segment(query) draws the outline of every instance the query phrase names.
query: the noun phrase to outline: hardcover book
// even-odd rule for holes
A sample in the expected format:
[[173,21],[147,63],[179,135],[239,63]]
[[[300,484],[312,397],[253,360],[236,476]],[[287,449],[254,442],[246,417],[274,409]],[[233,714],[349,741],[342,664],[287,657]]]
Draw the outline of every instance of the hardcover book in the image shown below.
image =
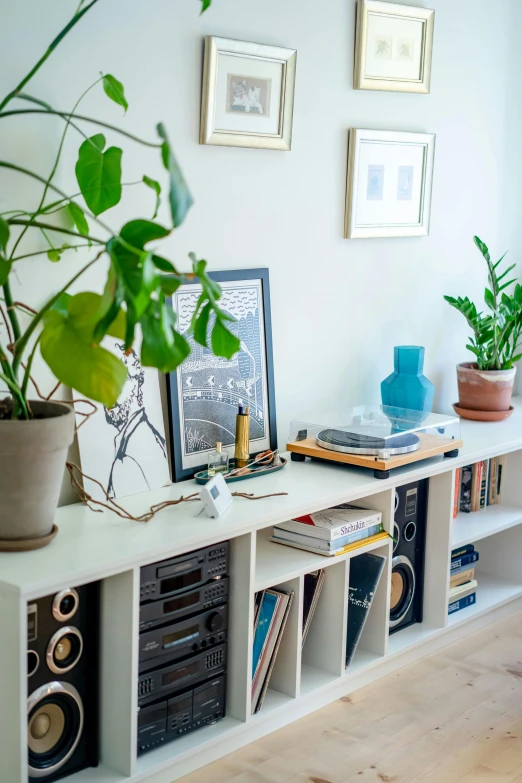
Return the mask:
[[355,652],[371,607],[387,557],[366,553],[351,559],[350,563],[347,629],[346,666],[349,666]]
[[[271,619],[264,644],[252,680],[252,714],[260,709],[268,684],[271,675],[293,597],[293,592],[286,592],[275,590],[265,590],[258,623],[258,628],[262,618],[264,604],[268,602],[271,607],[275,596],[277,605],[271,615]],[[254,646],[257,641],[254,636]]]
[[475,577],[475,568],[468,568],[464,567],[464,569],[460,569],[450,577],[450,584],[449,582],[450,589],[459,585],[464,584],[474,579]]
[[474,544],[469,544],[460,547],[456,549],[451,551],[451,558],[452,560],[456,558],[470,553],[474,551]]
[[448,607],[448,614],[452,614],[476,603],[476,591],[467,596],[460,598],[455,601],[451,602]]
[[367,538],[360,539],[339,549],[329,551],[325,551],[314,546],[309,546],[305,544],[277,538],[273,537],[269,538],[272,542],[301,549],[307,551],[323,556],[329,557],[334,556],[339,556],[356,549],[378,541],[385,540],[389,537],[388,533],[384,531]]
[[461,473],[461,468],[457,468],[455,472],[454,498],[453,514],[453,518],[456,518],[459,510],[460,502]]
[[303,532],[303,525],[308,526],[314,530],[309,535],[331,541],[360,531],[380,523],[383,515],[377,511],[364,509],[348,504],[342,504],[338,506],[311,514],[304,515],[280,524],[278,527],[294,532]]
[[462,468],[461,477],[460,504],[460,511],[467,513],[471,512],[471,500],[472,478],[472,466],[470,465]]
[[479,552],[472,552],[462,556],[451,560],[450,572],[452,576],[457,570],[463,567],[468,566],[472,563],[478,562],[479,558]]
[[282,530],[280,526],[273,527],[273,538],[279,541],[289,541],[297,544],[302,543],[307,546],[317,548],[315,549],[329,553],[334,552],[354,542],[368,538],[382,531],[382,523],[380,523],[336,539],[333,541],[327,541],[321,538],[316,538],[312,535],[308,535],[305,533],[297,533],[286,530]]
[[450,588],[449,595],[450,603],[458,597],[462,597],[466,594],[468,594],[471,592],[475,592],[478,585],[477,580],[474,579],[465,583]]

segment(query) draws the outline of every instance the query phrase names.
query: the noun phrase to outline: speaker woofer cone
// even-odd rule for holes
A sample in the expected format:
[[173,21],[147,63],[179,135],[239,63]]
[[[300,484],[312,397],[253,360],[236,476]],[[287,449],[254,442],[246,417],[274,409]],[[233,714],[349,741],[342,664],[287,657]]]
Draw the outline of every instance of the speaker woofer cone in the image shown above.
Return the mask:
[[46,661],[49,668],[54,674],[63,674],[68,672],[74,668],[78,662],[82,654],[83,648],[83,641],[81,633],[77,628],[70,626],[64,626],[55,633],[51,638],[49,642],[46,654]]
[[416,581],[414,568],[409,558],[402,556],[397,556],[392,559],[391,594],[390,617],[389,624],[390,628],[394,628],[403,620],[411,605],[415,594]]
[[65,622],[71,619],[76,612],[79,606],[79,596],[77,590],[72,588],[68,588],[57,593],[53,600],[52,607],[52,613],[54,618],[59,622]]
[[84,719],[83,705],[77,690],[71,684],[60,682],[52,682],[42,686],[32,693],[28,699],[28,753],[29,777],[42,778],[52,775],[65,765],[75,751],[83,731]]

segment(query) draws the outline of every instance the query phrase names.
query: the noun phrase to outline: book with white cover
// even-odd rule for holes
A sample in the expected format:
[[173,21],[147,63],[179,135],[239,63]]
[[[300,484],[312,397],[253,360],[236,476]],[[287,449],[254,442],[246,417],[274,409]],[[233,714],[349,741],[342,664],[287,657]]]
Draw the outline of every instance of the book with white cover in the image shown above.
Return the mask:
[[343,504],[339,506],[299,517],[279,524],[279,528],[293,532],[302,533],[306,530],[306,535],[331,541],[352,534],[381,523],[383,518],[381,512],[361,508],[348,504]]
[[472,592],[476,591],[479,582],[475,579],[449,589],[449,597],[450,601],[456,600],[458,597],[467,595]]
[[329,541],[299,532],[299,533],[282,529],[278,526],[274,526],[272,537],[277,540],[291,542],[315,548],[328,553],[337,551],[350,544],[363,539],[368,538],[378,533],[382,532],[382,524],[375,524],[375,525],[337,539],[333,541]]

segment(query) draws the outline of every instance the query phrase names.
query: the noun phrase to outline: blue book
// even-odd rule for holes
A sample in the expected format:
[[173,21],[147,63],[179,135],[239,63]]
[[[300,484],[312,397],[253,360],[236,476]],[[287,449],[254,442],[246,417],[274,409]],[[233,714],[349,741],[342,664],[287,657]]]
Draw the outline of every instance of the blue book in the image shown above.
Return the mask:
[[471,552],[470,553],[453,559],[451,560],[450,573],[453,574],[464,566],[468,566],[473,563],[477,562],[479,559],[479,552]]
[[278,597],[271,592],[265,592],[262,597],[258,613],[256,626],[254,633],[253,653],[252,668],[252,677],[254,677],[267,637],[278,601]]
[[449,604],[448,609],[448,613],[449,615],[461,610],[476,603],[476,592],[469,595],[459,599]]
[[451,556],[452,560],[457,558],[465,555],[474,552],[474,544],[469,544],[458,548],[452,551]]

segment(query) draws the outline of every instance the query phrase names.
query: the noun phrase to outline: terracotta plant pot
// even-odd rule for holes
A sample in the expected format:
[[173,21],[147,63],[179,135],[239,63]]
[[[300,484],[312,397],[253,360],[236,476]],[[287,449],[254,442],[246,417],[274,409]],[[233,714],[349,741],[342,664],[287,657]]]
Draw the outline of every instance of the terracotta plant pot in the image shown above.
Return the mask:
[[35,418],[28,421],[0,419],[0,549],[14,549],[19,541],[20,549],[36,548],[23,545],[36,539],[46,540],[51,533],[63,477],[68,448],[73,441],[75,417],[71,406],[55,402],[31,401],[30,405]]
[[462,363],[457,366],[457,375],[459,395],[459,406],[468,410],[485,411],[506,411],[510,409],[511,398],[516,371],[516,368],[505,370],[491,370],[487,371],[478,369],[477,365],[473,363]]

